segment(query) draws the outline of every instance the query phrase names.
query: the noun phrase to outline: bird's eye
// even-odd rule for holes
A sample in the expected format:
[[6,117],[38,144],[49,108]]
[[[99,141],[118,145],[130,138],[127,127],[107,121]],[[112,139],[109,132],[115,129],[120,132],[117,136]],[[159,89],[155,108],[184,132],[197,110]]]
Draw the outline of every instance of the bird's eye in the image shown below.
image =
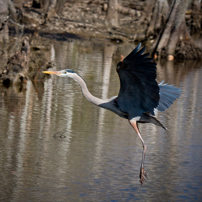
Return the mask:
[[67,71],[65,71],[64,74],[67,74]]

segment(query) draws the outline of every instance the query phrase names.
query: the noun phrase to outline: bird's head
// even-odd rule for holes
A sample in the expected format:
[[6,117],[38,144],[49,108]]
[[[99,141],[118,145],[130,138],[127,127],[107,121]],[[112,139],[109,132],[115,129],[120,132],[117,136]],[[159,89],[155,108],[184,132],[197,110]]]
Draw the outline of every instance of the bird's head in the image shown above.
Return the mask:
[[43,73],[50,74],[54,74],[61,77],[70,77],[70,78],[74,77],[75,73],[76,74],[73,70],[67,69],[59,71],[43,71]]

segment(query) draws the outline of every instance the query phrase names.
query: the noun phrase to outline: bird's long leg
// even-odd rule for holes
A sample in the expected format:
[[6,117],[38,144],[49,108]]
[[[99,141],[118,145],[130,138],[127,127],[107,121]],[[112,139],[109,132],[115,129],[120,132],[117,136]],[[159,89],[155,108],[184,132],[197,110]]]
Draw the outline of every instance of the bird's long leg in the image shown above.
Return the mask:
[[142,143],[143,147],[142,158],[140,170],[140,181],[142,185],[144,181],[146,179],[147,175],[146,171],[144,169],[144,163],[145,157],[147,146],[145,144],[143,139],[141,135],[138,127],[137,122],[137,121],[132,119],[130,120],[129,121],[129,122],[133,128],[134,128],[138,135]]

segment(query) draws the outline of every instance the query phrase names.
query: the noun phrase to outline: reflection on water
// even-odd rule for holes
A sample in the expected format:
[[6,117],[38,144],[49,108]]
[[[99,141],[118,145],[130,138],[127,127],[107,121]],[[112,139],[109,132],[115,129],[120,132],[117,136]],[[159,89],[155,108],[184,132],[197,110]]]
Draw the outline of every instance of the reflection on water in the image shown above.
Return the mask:
[[[73,80],[54,76],[49,77],[44,84],[28,82],[24,91],[19,91],[16,85],[9,89],[2,89],[0,96],[1,129],[0,136],[0,201],[125,201],[200,201],[202,197],[202,138],[201,134],[202,100],[201,82],[202,78],[202,64],[193,61],[180,64],[168,62],[158,63],[158,80],[167,82],[181,87],[183,92],[181,97],[170,109],[163,113],[159,113],[158,117],[168,129],[167,131],[150,124],[144,125],[140,127],[148,149],[145,164],[149,177],[148,181],[141,187],[138,179],[142,147],[139,139],[127,121],[108,111],[96,107],[87,101],[83,96],[78,85]],[[101,42],[75,41],[62,43],[51,41],[50,59],[56,62],[54,69],[62,69],[66,68],[73,69],[85,79],[92,94],[102,98],[110,97],[116,95],[119,89],[119,80],[115,68],[119,58],[119,53],[126,55],[133,49],[134,45],[115,45]]]

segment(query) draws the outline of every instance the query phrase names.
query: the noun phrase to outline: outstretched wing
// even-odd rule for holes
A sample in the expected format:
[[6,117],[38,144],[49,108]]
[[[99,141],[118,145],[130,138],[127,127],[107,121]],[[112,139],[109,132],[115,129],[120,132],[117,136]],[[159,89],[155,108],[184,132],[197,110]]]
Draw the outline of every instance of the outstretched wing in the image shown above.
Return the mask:
[[118,63],[117,67],[117,71],[120,79],[120,89],[119,94],[115,101],[119,110],[123,112],[128,114],[130,118],[140,116],[145,112],[152,113],[150,114],[154,115],[154,108],[158,107],[159,99],[159,87],[156,81],[156,63],[152,62],[152,58],[148,58],[149,54],[148,53],[144,54],[145,48],[142,48],[140,51],[141,44],[139,44],[123,61]]
[[165,84],[162,82],[159,84],[160,92],[160,98],[159,103],[157,109],[157,110],[162,111],[163,111],[169,108],[177,98],[179,98],[181,93],[181,89],[171,85]]

